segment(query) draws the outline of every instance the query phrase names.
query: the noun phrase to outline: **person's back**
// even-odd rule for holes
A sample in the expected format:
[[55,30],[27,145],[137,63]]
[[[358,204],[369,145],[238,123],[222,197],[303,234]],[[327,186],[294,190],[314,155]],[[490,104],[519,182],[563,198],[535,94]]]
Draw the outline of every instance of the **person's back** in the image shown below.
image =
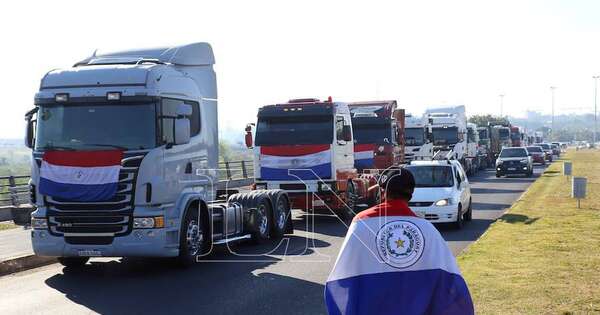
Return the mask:
[[473,306],[467,286],[460,274],[454,258],[442,237],[431,223],[416,216],[407,206],[414,189],[414,179],[408,170],[395,170],[387,171],[383,176],[382,186],[386,188],[386,202],[358,214],[351,225],[333,270],[326,284],[325,295],[326,306],[330,314],[473,314]]

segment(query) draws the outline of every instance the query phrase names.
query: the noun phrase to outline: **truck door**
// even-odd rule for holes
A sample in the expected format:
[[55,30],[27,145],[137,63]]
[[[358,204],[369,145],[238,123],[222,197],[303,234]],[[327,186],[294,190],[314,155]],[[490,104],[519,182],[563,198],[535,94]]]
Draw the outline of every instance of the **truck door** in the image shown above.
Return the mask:
[[346,141],[344,138],[344,126],[346,129],[350,128],[351,133],[351,124],[349,115],[335,115],[335,138],[333,146],[333,164],[334,172],[338,171],[342,171],[349,170],[354,168],[354,153],[352,137],[350,141]]

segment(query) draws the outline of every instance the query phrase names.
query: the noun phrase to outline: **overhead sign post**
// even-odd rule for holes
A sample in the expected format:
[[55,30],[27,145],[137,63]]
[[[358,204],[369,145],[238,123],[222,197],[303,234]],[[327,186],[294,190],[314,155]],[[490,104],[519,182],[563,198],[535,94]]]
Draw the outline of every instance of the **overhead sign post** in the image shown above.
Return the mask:
[[586,194],[587,178],[583,177],[573,177],[572,180],[572,195],[571,193],[572,198],[576,198],[577,200],[577,207],[580,208],[580,200],[585,198]]

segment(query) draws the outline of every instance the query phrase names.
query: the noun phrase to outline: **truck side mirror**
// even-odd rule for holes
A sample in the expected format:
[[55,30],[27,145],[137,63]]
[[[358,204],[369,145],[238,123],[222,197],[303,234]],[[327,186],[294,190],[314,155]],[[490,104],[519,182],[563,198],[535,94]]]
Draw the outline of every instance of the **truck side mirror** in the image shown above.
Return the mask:
[[347,141],[352,141],[352,133],[351,126],[349,125],[345,125],[343,126],[342,135],[342,140]]
[[245,137],[245,142],[246,146],[248,149],[252,149],[253,147],[253,141],[252,126],[255,124],[250,123],[246,125],[245,132],[246,132]]
[[38,107],[35,108],[27,113],[26,112],[25,118],[26,122],[25,139],[25,146],[31,149],[34,147],[35,143],[35,126],[36,120],[32,119],[33,115],[38,112]]
[[192,107],[187,104],[181,104],[177,107],[176,114],[177,112],[177,117],[174,122],[175,126],[175,130],[174,143],[176,145],[189,143],[191,130],[190,122],[189,118],[192,114]]

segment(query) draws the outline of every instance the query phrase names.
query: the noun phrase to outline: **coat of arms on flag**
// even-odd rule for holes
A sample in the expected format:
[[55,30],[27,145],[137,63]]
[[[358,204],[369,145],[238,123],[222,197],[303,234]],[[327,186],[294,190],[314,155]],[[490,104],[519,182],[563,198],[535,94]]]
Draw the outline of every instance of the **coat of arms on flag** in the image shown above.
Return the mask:
[[103,201],[111,199],[116,195],[122,159],[123,155],[122,151],[110,150],[112,151],[48,151],[44,153],[40,170],[40,178],[39,189],[41,194],[71,201]]

